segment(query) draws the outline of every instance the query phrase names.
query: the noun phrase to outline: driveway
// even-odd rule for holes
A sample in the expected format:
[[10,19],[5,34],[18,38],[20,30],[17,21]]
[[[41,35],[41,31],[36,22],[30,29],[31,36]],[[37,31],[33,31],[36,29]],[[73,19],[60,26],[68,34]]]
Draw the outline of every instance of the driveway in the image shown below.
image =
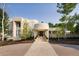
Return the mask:
[[21,56],[25,55],[25,54],[28,50],[30,47],[32,43],[23,43],[25,44],[21,43],[23,44],[16,44],[4,46],[0,47],[0,56]]
[[[2,46],[0,48],[0,56],[22,56],[26,55],[24,56],[31,55],[36,55],[41,56],[39,55],[44,56],[57,56],[55,55],[60,56],[79,56],[79,45],[75,45],[61,44],[50,44],[46,42],[40,42],[42,41],[38,42],[34,42],[33,44],[31,43],[25,43],[17,44]],[[38,41],[38,40],[37,39],[37,41]]]
[[51,44],[51,45],[59,56],[79,56],[79,45],[75,45],[63,44]]

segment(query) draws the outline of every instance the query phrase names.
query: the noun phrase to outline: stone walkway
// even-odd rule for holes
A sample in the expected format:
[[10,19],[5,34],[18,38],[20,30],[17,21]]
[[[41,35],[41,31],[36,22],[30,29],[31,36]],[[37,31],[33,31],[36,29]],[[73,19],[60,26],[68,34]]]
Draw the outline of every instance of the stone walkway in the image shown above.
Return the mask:
[[43,41],[43,38],[41,37],[37,38],[36,40],[32,45],[25,55],[26,56],[57,56],[56,52],[55,51],[52,47],[48,42]]

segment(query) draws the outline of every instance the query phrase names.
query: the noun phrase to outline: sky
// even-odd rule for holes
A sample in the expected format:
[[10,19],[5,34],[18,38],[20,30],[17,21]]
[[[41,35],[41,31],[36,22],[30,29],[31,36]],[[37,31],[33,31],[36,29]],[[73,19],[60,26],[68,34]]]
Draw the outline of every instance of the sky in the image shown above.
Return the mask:
[[[17,17],[22,17],[30,19],[35,19],[39,21],[43,21],[44,22],[49,23],[49,22],[54,24],[59,22],[59,20],[61,16],[61,14],[59,13],[57,13],[57,4],[55,3],[24,3],[26,4],[22,3],[17,3],[11,4],[13,3],[7,3],[9,4],[5,4],[5,9],[7,12],[10,18]],[[79,13],[79,3],[74,10],[75,11],[71,12],[71,16],[72,15],[75,13]]]

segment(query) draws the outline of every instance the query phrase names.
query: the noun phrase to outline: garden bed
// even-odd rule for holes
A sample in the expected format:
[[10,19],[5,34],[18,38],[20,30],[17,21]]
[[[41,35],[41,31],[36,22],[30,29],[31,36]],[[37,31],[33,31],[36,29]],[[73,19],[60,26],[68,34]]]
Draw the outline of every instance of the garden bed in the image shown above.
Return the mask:
[[51,43],[58,44],[70,44],[79,45],[79,37],[58,37],[60,38],[57,37],[55,38],[49,38],[49,42]]
[[0,41],[0,46],[2,46],[14,44],[26,43],[33,43],[35,41],[33,40],[19,40],[15,41],[12,40],[8,41],[2,41],[4,42]]

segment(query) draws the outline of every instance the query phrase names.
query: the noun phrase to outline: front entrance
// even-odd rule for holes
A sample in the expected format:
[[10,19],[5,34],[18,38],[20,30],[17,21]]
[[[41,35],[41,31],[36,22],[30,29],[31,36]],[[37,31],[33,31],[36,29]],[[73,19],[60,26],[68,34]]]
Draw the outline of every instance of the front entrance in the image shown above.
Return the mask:
[[47,37],[45,34],[45,31],[38,31],[38,33],[35,38],[36,39],[40,38],[41,41],[47,41],[48,38]]
[[44,35],[44,31],[40,31],[39,30],[38,35],[43,37]]
[[49,39],[49,25],[46,23],[39,23],[35,24],[33,29],[34,31],[34,37],[35,41],[36,39],[41,40],[38,38],[42,38],[42,40],[45,40],[47,42]]

